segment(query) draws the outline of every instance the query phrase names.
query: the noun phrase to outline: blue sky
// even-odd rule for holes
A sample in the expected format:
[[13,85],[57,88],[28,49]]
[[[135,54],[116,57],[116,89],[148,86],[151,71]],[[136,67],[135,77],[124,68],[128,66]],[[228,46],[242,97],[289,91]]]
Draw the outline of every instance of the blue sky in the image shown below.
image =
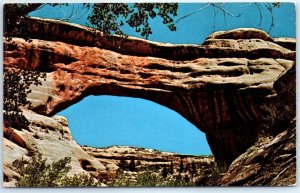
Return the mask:
[[[147,100],[126,97],[104,96],[90,96],[77,103],[57,114],[66,116],[69,121],[69,125],[74,138],[79,144],[100,147],[114,145],[127,145],[158,149],[164,151],[169,151],[187,154],[203,155],[212,153],[205,139],[205,135],[194,126],[174,111]],[[271,21],[271,15],[267,9],[261,10],[262,20],[260,20],[260,13],[254,4],[244,3],[228,3],[223,7],[234,16],[244,13],[239,17],[232,17],[227,14],[225,20],[221,11],[216,10],[216,15],[214,18],[214,9],[211,7],[204,8],[206,3],[180,3],[179,7],[177,19],[185,15],[200,9],[200,11],[177,23],[177,32],[171,32],[162,24],[159,18],[150,22],[154,34],[149,37],[150,40],[163,42],[178,43],[199,44],[203,42],[208,35],[215,31],[226,30],[243,27],[250,27],[262,29],[266,31],[270,31]],[[293,4],[289,3],[283,3],[279,9],[273,9],[273,13],[275,26],[271,28],[270,34],[274,37],[295,37],[296,32],[295,27],[295,8]],[[41,9],[30,14],[33,16],[58,19],[70,17],[72,12],[78,12],[77,16],[82,16],[78,19],[70,21],[84,25],[87,23],[87,17],[88,13],[84,15],[85,10],[83,10],[81,5],[77,4],[66,7],[56,8],[45,6]],[[138,36],[131,28],[127,27],[123,28],[129,35]]]

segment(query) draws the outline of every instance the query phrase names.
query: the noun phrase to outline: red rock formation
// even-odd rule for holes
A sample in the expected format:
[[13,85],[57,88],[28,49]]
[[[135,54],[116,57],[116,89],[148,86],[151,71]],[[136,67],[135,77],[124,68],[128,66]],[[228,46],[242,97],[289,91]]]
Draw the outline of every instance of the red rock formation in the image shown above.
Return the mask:
[[295,119],[291,125],[282,132],[275,137],[262,138],[254,145],[250,148],[243,154],[236,159],[231,165],[228,171],[224,175],[220,181],[220,185],[227,186],[279,186],[296,185],[296,124]]
[[3,134],[4,138],[6,138],[11,141],[18,145],[19,146],[23,148],[27,148],[26,142],[11,128],[4,127],[3,130]]
[[[33,18],[28,20],[26,25],[32,41],[27,43],[20,34],[11,34],[22,38],[13,38],[11,42],[5,42],[4,66],[31,69],[36,69],[47,72],[47,79],[42,86],[32,88],[33,92],[28,96],[35,106],[35,111],[42,114],[51,115],[77,102],[88,95],[114,95],[136,97],[147,99],[168,107],[179,113],[205,133],[210,146],[217,160],[221,164],[225,163],[228,165],[256,141],[259,130],[257,126],[263,117],[261,106],[268,104],[277,96],[272,84],[283,73],[295,65],[295,51],[285,48],[274,42],[272,38],[264,32],[253,29],[239,29],[228,32],[220,32],[213,34],[201,45],[178,45],[164,44],[133,38],[123,41],[116,36],[115,40],[123,42],[117,46],[105,38],[101,34],[85,27],[49,20]],[[289,49],[293,42],[289,42]]]

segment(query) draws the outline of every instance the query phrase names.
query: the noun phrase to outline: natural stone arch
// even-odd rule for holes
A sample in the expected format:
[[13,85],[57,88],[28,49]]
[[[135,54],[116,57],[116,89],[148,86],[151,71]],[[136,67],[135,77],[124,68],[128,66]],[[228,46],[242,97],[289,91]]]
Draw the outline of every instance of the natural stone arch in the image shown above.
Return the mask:
[[32,87],[33,91],[28,97],[35,105],[35,111],[47,115],[51,115],[77,102],[87,95],[114,95],[144,98],[153,101],[176,111],[196,126],[206,134],[209,145],[219,164],[229,165],[236,157],[242,153],[255,142],[260,131],[256,126],[262,119],[262,106],[271,103],[276,97],[276,93],[272,85],[280,75],[295,65],[295,52],[292,48],[295,41],[287,39],[273,39],[264,32],[253,29],[240,29],[227,32],[219,32],[210,36],[203,45],[174,45],[157,43],[129,37],[121,46],[115,46],[98,33],[84,27],[51,20],[37,19],[29,19],[27,25],[33,42],[26,42],[20,34],[12,34],[22,38],[13,38],[14,46],[7,46],[12,49],[4,52],[4,65],[12,67],[32,68],[47,71],[47,79],[40,87]]

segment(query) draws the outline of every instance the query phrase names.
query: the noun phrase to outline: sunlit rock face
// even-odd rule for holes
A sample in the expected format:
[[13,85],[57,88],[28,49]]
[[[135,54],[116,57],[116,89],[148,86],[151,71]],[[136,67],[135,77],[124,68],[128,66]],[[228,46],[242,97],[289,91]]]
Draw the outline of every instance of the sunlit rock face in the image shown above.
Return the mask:
[[[215,164],[213,156],[203,156],[185,155],[169,152],[163,152],[153,149],[148,149],[135,147],[125,146],[112,146],[104,148],[98,148],[83,146],[83,150],[91,156],[95,158],[100,162],[104,164],[107,170],[106,176],[102,176],[109,182],[113,181],[120,177],[120,173],[123,172],[128,179],[135,179],[141,172],[146,171],[150,171],[160,176],[163,168],[167,168],[171,172],[173,177],[178,176],[176,175],[188,176],[192,181],[196,182],[202,179],[204,182],[200,185],[211,185],[204,181],[204,180],[212,175],[212,170],[215,166]],[[130,163],[134,162],[135,164],[134,170],[131,170]],[[184,166],[184,171],[180,171],[180,167],[181,161]],[[190,171],[193,164],[195,171]],[[194,177],[192,173],[195,173]]]
[[[25,160],[32,156],[32,151],[37,151],[41,153],[44,159],[46,159],[50,163],[69,156],[71,160],[70,164],[71,168],[69,175],[91,172],[97,173],[97,175],[102,175],[107,173],[106,168],[103,164],[93,157],[87,154],[75,141],[72,137],[68,124],[66,117],[58,116],[49,117],[42,115],[40,115],[30,111],[24,110],[24,114],[30,124],[27,130],[18,130],[11,128],[4,128],[3,149],[3,166],[4,180],[3,185],[6,187],[15,186],[16,179],[19,179],[19,174],[15,172],[12,166],[13,161],[23,158]],[[82,162],[88,163],[83,168]]]
[[176,45],[153,42],[131,37],[126,40],[116,37],[114,43],[106,39],[101,34],[85,27],[51,20],[32,18],[26,23],[32,42],[25,41],[21,34],[12,34],[12,42],[5,42],[4,61],[4,66],[39,70],[47,72],[47,77],[40,87],[32,87],[33,92],[27,96],[33,103],[35,112],[46,115],[52,115],[64,109],[89,95],[114,95],[144,98],[153,101],[176,111],[196,126],[206,134],[209,145],[218,163],[229,165],[236,157],[245,152],[247,148],[255,143],[260,132],[259,125],[265,115],[262,108],[271,104],[278,98],[273,85],[278,78],[295,65],[295,39],[273,39],[265,32],[254,29],[238,29],[226,32],[217,32],[208,37],[202,45]]

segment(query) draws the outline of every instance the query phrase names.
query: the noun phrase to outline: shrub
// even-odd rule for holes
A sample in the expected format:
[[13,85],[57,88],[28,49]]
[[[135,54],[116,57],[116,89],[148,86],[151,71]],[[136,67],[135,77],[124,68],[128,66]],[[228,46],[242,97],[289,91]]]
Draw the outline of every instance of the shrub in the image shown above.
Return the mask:
[[159,176],[152,172],[148,170],[144,171],[146,172],[139,173],[136,179],[132,179],[128,178],[125,174],[121,174],[116,181],[109,185],[114,186],[138,186],[149,187],[160,186],[163,181],[162,177]]
[[161,176],[156,174],[156,173],[149,171],[151,170],[146,170],[146,171],[139,173],[136,179],[132,179],[128,178],[129,177],[124,174],[120,175],[116,181],[109,185],[114,186],[128,186],[147,187],[154,187],[163,186],[170,187],[187,186],[191,186],[195,185],[191,182],[186,182],[186,181],[182,179],[180,175],[175,179],[171,178],[173,176],[170,176],[165,179]]
[[35,153],[28,161],[23,158],[14,161],[12,165],[15,171],[20,174],[20,178],[16,181],[16,186],[27,187],[69,187],[92,186],[96,186],[100,185],[91,175],[87,174],[79,174],[72,176],[67,176],[67,175],[71,168],[70,163],[71,159],[70,157],[66,157],[48,164],[46,159],[43,159],[41,153]]
[[[183,180],[180,174],[174,179],[170,179],[164,182],[163,185],[163,186],[170,187],[178,187],[191,186],[195,186],[195,184],[193,182],[184,180],[184,178]],[[190,180],[189,178],[188,180]]]
[[285,130],[289,125],[295,116],[291,109],[290,109],[288,105],[283,104],[283,103],[279,100],[275,102],[267,105],[263,105],[262,108],[264,115],[262,118],[262,122],[260,126],[259,127],[260,130],[258,134],[258,141],[262,140],[266,137],[270,136],[274,136]]

